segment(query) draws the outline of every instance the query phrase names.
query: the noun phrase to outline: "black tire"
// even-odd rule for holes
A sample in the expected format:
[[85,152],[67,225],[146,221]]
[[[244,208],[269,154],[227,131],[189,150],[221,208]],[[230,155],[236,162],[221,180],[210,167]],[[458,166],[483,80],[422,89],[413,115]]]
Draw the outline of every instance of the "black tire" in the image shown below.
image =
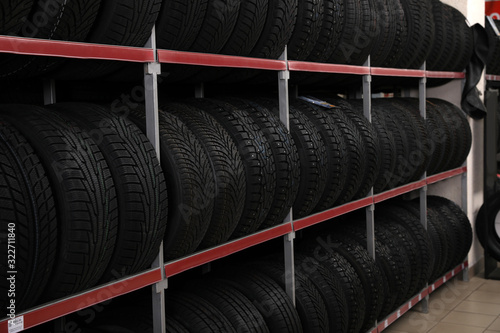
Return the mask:
[[232,332],[236,333],[236,330],[222,312],[210,303],[201,297],[189,292],[183,292],[178,291],[174,292],[169,292],[166,296],[166,312],[190,332],[211,332],[215,333],[222,332]]
[[427,172],[428,175],[432,175],[438,173],[445,158],[445,152],[449,151],[448,134],[447,130],[442,125],[444,121],[440,115],[435,104],[427,101],[427,116],[426,123],[427,131],[431,147],[431,156]]
[[367,167],[365,159],[366,153],[364,144],[361,133],[351,118],[347,116],[339,106],[333,105],[318,106],[308,102],[297,99],[292,102],[293,106],[299,108],[303,113],[307,114],[314,112],[327,113],[339,130],[346,144],[347,167],[348,171],[343,189],[339,195],[337,203],[342,204],[350,201],[356,195],[363,183],[363,178]]
[[481,207],[476,218],[475,230],[480,243],[489,255],[497,260],[500,260],[500,239],[497,225],[498,215],[500,211],[500,194],[496,194],[486,199],[484,204]]
[[394,17],[392,23],[396,29],[394,42],[388,55],[382,62],[381,66],[384,67],[392,68],[396,67],[398,61],[406,50],[405,51],[406,43],[408,36],[408,29],[407,22],[404,10],[401,1],[403,0],[389,0],[389,7],[394,9]]
[[[208,156],[199,140],[180,118],[166,112],[160,112],[160,139],[161,165],[164,172],[166,183],[169,190],[169,207],[168,222],[164,240],[164,256],[166,260],[173,260],[194,252],[201,243],[209,227],[209,222],[213,213],[215,186],[214,174]],[[144,110],[130,110],[131,120],[135,122],[144,133],[146,133],[146,116]]]
[[324,0],[303,0],[298,2],[297,20],[292,34],[288,43],[288,58],[292,60],[297,60],[302,61],[307,59],[313,50],[321,32],[323,24],[324,6]]
[[[10,311],[6,308],[10,305],[8,297],[15,300],[16,310],[21,311],[35,305],[48,282],[56,256],[57,242],[57,219],[54,198],[48,178],[40,160],[24,136],[2,117],[0,124],[0,207],[1,225],[0,240],[3,245],[0,255],[0,291],[4,296],[0,302],[2,309],[0,316],[5,319]],[[16,289],[15,296],[9,294],[10,282],[15,282]],[[14,281],[8,281],[10,271],[17,271]]]
[[453,8],[452,13],[453,20],[452,21],[454,26],[456,30],[456,43],[458,46],[452,54],[455,54],[456,56],[449,64],[447,70],[456,72],[460,72],[464,70],[471,59],[474,50],[473,43],[473,34],[472,30],[468,25],[466,17],[457,9]]
[[264,222],[270,211],[275,193],[276,185],[276,176],[274,158],[271,147],[263,132],[246,111],[241,110],[226,102],[205,99],[201,100],[193,100],[188,103],[207,112],[217,120],[226,130],[237,145],[239,152],[244,164],[246,180],[246,196],[244,210],[241,218],[236,228],[231,237],[236,238],[248,235],[255,232]]
[[0,20],[0,35],[18,35],[23,25],[24,21],[26,21],[35,0],[2,0],[0,3],[0,13],[2,13],[2,16]]
[[[310,214],[319,202],[325,188],[328,170],[326,144],[316,129],[314,125],[305,114],[295,108],[290,108],[290,125],[292,138],[298,150],[300,167],[301,173],[298,194],[293,205],[293,212],[294,218],[301,218]],[[279,107],[277,101],[268,99],[256,99],[256,102],[267,108],[276,115],[279,115]]]
[[397,25],[397,7],[394,0],[375,0],[373,5],[375,6],[375,18],[376,27],[373,44],[377,46],[373,48],[371,56],[371,66],[382,66],[384,62],[389,57],[396,39],[398,26]]
[[206,282],[202,282],[195,287],[194,292],[199,296],[203,298],[210,303],[222,313],[226,317],[237,332],[269,333],[269,330],[262,315],[252,303],[240,292],[237,289],[213,280]]
[[363,285],[355,270],[349,262],[341,255],[331,248],[331,244],[328,244],[319,238],[317,239],[307,239],[298,244],[298,252],[314,258],[327,269],[341,282],[342,288],[346,296],[349,316],[348,317],[349,322],[347,332],[354,333],[360,332],[365,319],[366,299],[364,292]]
[[397,62],[396,67],[403,68],[411,68],[416,69],[420,67],[428,57],[434,39],[435,29],[432,14],[432,5],[430,0],[400,0],[405,13],[408,32],[408,37],[405,44],[405,50]]
[[338,106],[339,110],[347,116],[355,125],[361,134],[362,142],[365,148],[364,163],[366,166],[361,175],[361,184],[358,190],[354,196],[354,199],[359,199],[367,196],[375,183],[377,176],[380,172],[381,166],[381,148],[379,144],[377,132],[370,122],[365,118],[361,104],[360,103],[356,109],[348,101],[341,99],[329,99],[329,102],[333,103]]
[[201,30],[207,9],[208,4],[208,0],[193,0],[189,1],[177,0],[163,0],[159,16],[156,23],[157,41],[157,47],[160,49],[167,49],[185,51],[189,50]]
[[55,264],[47,286],[43,291],[41,299],[47,301],[73,294],[96,285],[105,271],[112,256],[118,230],[118,205],[113,180],[107,163],[98,147],[88,135],[76,123],[61,115],[35,106],[18,106],[12,107],[4,106],[0,112],[27,138],[42,162],[47,172],[55,198],[58,217],[58,243]]
[[209,114],[196,108],[183,104],[169,104],[161,107],[162,111],[170,113],[181,119],[196,136],[210,158],[215,181],[214,202],[214,208],[209,227],[200,245],[201,248],[207,248],[221,244],[230,238],[242,216],[244,207],[246,191],[246,183],[243,162],[234,141],[222,126]]
[[[328,164],[328,171],[325,189],[318,204],[314,209],[315,212],[322,211],[331,208],[338,202],[348,180],[349,171],[348,164],[347,145],[340,128],[329,114],[325,110],[313,108],[303,102],[296,101],[291,103],[290,109],[296,109],[303,113],[315,126],[327,148]],[[310,108],[304,112],[303,107]]]
[[217,281],[224,283],[237,289],[247,297],[257,308],[264,318],[268,327],[270,332],[302,332],[302,328],[299,316],[291,300],[286,294],[284,290],[278,284],[265,274],[252,269],[243,268],[234,270],[220,272],[224,274]]
[[168,200],[165,179],[155,152],[154,148],[144,134],[129,120],[112,113],[107,109],[97,105],[77,103],[53,104],[50,109],[70,117],[82,127],[94,141],[101,151],[110,169],[116,189],[119,211],[118,235],[112,258],[100,281],[104,283],[120,277],[135,274],[150,267],[157,254],[167,226]]
[[168,333],[189,333],[189,330],[186,328],[178,321],[174,318],[168,315],[166,315],[166,329]]
[[294,143],[290,133],[280,119],[268,109],[248,99],[227,98],[226,101],[238,108],[247,112],[263,132],[270,145],[274,157],[276,177],[276,192],[268,215],[260,228],[265,229],[283,223],[286,217],[289,213],[297,196],[301,173],[297,148]]
[[347,332],[348,324],[348,315],[349,317],[346,295],[342,288],[342,286],[336,275],[335,275],[311,256],[307,256],[300,253],[295,253],[295,264],[296,272],[300,272],[308,277],[318,290],[326,306],[330,331],[330,333]]
[[382,279],[382,273],[376,264],[374,259],[369,256],[365,246],[363,246],[346,235],[337,235],[333,232],[327,235],[327,243],[333,243],[332,249],[342,255],[352,266],[355,270],[362,283],[365,297],[365,316],[361,331],[366,332],[373,328],[374,324],[379,316],[383,304],[385,300],[384,291],[384,283]]
[[[330,332],[329,319],[325,302],[316,286],[312,282],[302,271],[295,271],[296,294],[295,299],[297,312],[301,321],[303,332]],[[280,285],[283,290],[286,290],[285,275],[286,277],[285,267],[281,260],[258,261],[250,264],[251,267],[262,272],[267,275]]]

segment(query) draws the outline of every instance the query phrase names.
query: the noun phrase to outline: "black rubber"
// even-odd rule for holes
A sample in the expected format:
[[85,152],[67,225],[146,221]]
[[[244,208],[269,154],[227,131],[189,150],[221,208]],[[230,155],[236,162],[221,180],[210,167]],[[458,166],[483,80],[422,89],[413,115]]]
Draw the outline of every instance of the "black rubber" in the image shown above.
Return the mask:
[[276,184],[276,176],[274,158],[270,144],[262,131],[259,127],[246,111],[241,110],[230,104],[222,101],[204,99],[202,100],[191,100],[189,104],[197,107],[207,112],[215,118],[226,130],[236,143],[245,168],[246,184],[246,196],[244,210],[241,218],[235,230],[232,235],[232,238],[238,238],[255,232],[264,222],[271,208],[275,194]]
[[222,126],[208,113],[184,104],[172,103],[161,107],[162,111],[170,113],[180,118],[196,136],[210,158],[210,162],[215,181],[214,202],[214,208],[209,227],[200,245],[201,248],[208,248],[223,243],[229,239],[241,218],[244,207],[246,191],[246,185],[244,165],[235,142]]
[[0,3],[0,35],[18,35],[23,25],[23,22],[26,21],[35,0],[2,0]]
[[209,281],[200,282],[196,284],[193,290],[197,295],[203,298],[210,303],[221,312],[229,321],[236,330],[236,332],[245,332],[268,333],[270,332],[262,315],[251,301],[235,288],[215,280],[207,280]]
[[[314,125],[305,114],[295,108],[290,107],[290,125],[292,138],[298,150],[300,167],[301,172],[298,193],[293,206],[293,210],[294,218],[300,218],[309,215],[318,204],[325,188],[328,170],[326,144],[316,129]],[[258,103],[272,111],[275,115],[279,115],[279,108],[277,100],[265,99],[253,99]]]
[[496,229],[496,220],[500,210],[500,195],[496,194],[486,199],[485,202],[481,207],[478,213],[476,220],[475,230],[480,243],[490,256],[500,261],[500,238]]
[[279,118],[268,109],[254,102],[250,99],[225,98],[225,100],[239,109],[246,111],[259,127],[268,141],[270,145],[274,159],[276,178],[276,189],[271,208],[264,222],[260,227],[261,229],[268,228],[283,223],[297,197],[298,189],[300,182],[300,168],[298,152],[291,135]]
[[431,0],[432,6],[433,19],[435,23],[435,38],[428,56],[426,66],[428,70],[444,70],[448,64],[450,57],[455,56],[452,51],[455,41],[455,29],[449,29],[452,27],[453,21],[445,7],[449,7],[438,0]]
[[[15,299],[15,309],[19,311],[24,310],[36,304],[40,295],[48,282],[56,256],[57,242],[57,226],[55,202],[49,180],[40,160],[24,136],[2,117],[0,121],[0,205],[1,225],[0,240],[2,247],[0,254],[0,291],[4,296],[0,302],[2,309],[0,316],[5,319],[8,313],[9,299]],[[7,280],[10,276],[9,271],[17,271],[15,281]],[[11,282],[15,282],[15,298],[9,291]]]
[[306,60],[314,49],[317,42],[323,26],[324,6],[324,0],[302,0],[298,2],[297,19],[293,33],[288,43],[288,58],[291,60]]
[[[328,313],[325,302],[316,286],[312,282],[308,276],[301,271],[297,270],[294,277],[296,285],[295,294],[296,309],[301,321],[303,332],[330,332]],[[285,267],[281,259],[276,258],[276,260],[258,261],[251,263],[250,266],[264,273],[274,280],[284,290],[286,290],[285,271]]]
[[452,15],[453,13],[453,25],[456,30],[456,37],[458,46],[456,52],[452,52],[457,56],[451,60],[449,64],[448,70],[456,72],[460,72],[464,70],[471,59],[474,49],[473,42],[474,44],[473,38],[474,40],[472,29],[470,28],[466,18],[460,11],[453,7]]
[[295,266],[296,272],[301,272],[306,275],[317,288],[326,306],[328,318],[329,330],[330,333],[343,332],[347,332],[348,322],[348,306],[345,292],[343,291],[341,283],[335,274],[321,264],[311,256],[307,256],[300,253],[295,253]]
[[107,163],[100,150],[90,137],[76,123],[57,113],[33,106],[3,106],[0,111],[28,140],[41,160],[48,175],[55,198],[58,217],[58,244],[55,264],[47,286],[43,291],[42,300],[46,301],[70,295],[94,286],[105,271],[112,256],[118,230],[118,204],[113,180]]
[[101,151],[110,169],[116,189],[119,211],[118,235],[113,255],[101,279],[103,283],[119,277],[135,274],[150,267],[157,254],[167,226],[168,200],[165,179],[154,148],[146,137],[133,122],[112,112],[104,107],[91,104],[75,103],[53,104],[50,109],[61,113],[71,118],[92,138]]
[[283,289],[278,284],[265,274],[255,270],[247,268],[238,269],[233,267],[231,270],[222,271],[218,280],[237,289],[247,297],[257,308],[264,318],[270,332],[303,332],[299,315],[294,307],[292,302]]
[[213,305],[201,297],[190,292],[172,291],[166,295],[166,312],[190,332],[211,332],[215,333],[222,332],[237,332],[228,319],[224,315],[224,314]]
[[443,126],[443,119],[440,115],[436,105],[434,103],[426,102],[426,112],[427,116],[426,123],[427,131],[430,143],[431,151],[431,156],[427,172],[428,175],[432,175],[438,173],[445,157],[445,152],[450,150],[447,147],[447,142],[448,132]]
[[377,47],[373,47],[371,55],[371,66],[382,66],[386,60],[390,55],[396,40],[398,27],[397,20],[398,20],[397,13],[398,6],[394,2],[398,0],[374,0],[374,12],[373,16],[376,24],[373,39],[373,44]]
[[[198,139],[186,125],[177,117],[163,111],[160,115],[160,137],[161,165],[164,172],[166,183],[169,190],[169,207],[168,222],[164,240],[164,255],[166,260],[172,260],[194,252],[202,241],[209,227],[209,222],[213,213],[215,182],[209,158]],[[129,111],[131,119],[146,133],[146,116],[144,110],[133,109]]]
[[394,42],[388,55],[382,62],[382,67],[392,68],[396,67],[397,63],[405,51],[406,43],[408,39],[408,30],[407,21],[403,7],[401,2],[402,0],[389,0],[389,7],[394,9],[394,13],[393,24],[396,29]]

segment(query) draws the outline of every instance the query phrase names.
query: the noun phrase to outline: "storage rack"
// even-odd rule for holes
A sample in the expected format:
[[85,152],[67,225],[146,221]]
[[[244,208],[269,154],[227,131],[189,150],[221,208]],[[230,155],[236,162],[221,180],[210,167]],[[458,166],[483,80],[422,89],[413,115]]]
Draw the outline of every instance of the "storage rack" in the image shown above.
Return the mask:
[[[235,68],[247,68],[278,72],[280,99],[280,118],[288,126],[288,81],[291,71],[303,71],[323,73],[356,75],[362,78],[363,88],[364,102],[365,115],[371,120],[371,76],[411,77],[420,79],[419,92],[421,114],[425,119],[426,78],[464,79],[464,73],[439,72],[426,71],[425,66],[419,70],[395,69],[371,67],[369,61],[363,66],[354,66],[293,61],[288,60],[285,52],[279,60],[275,60],[164,50],[156,50],[154,28],[152,38],[144,48],[103,45],[84,43],[34,39],[18,37],[0,36],[0,53],[6,53],[84,59],[99,59],[141,63],[145,65],[144,83],[146,90],[147,133],[159,155],[158,102],[158,84],[157,77],[160,73],[162,63]],[[426,227],[426,199],[427,187],[435,183],[454,177],[462,177],[462,208],[467,210],[467,169],[465,165],[459,168],[428,177],[425,174],[421,180],[375,195],[371,192],[367,197],[299,220],[293,220],[291,213],[283,224],[168,263],[164,263],[162,250],[151,269],[135,275],[123,278],[64,299],[32,309],[18,315],[26,329],[57,319],[69,314],[148,286],[153,286],[153,297],[155,332],[164,332],[165,325],[164,308],[164,291],[167,287],[168,278],[243,250],[274,239],[284,237],[285,249],[285,265],[288,272],[293,272],[293,239],[297,231],[359,209],[367,209],[368,250],[374,258],[374,208],[376,204],[404,194],[419,190],[421,202],[421,221]],[[371,333],[381,332],[419,302],[423,302],[424,312],[427,305],[428,295],[457,274],[463,271],[465,281],[468,274],[468,260],[465,261],[432,284],[428,286],[380,323],[375,323]],[[54,85],[50,83],[44,86],[46,104],[55,103],[56,97]],[[287,292],[293,299],[294,293],[293,274],[286,274],[292,279],[287,282]],[[7,318],[0,321],[0,332],[9,332]],[[198,89],[196,93],[197,97],[203,97],[203,89]]]

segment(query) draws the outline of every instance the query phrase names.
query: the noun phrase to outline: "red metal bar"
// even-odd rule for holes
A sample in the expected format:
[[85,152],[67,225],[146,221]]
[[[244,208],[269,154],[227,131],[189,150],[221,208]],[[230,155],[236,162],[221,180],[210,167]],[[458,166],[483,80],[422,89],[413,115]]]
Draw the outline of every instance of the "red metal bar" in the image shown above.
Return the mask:
[[383,76],[404,77],[411,77],[422,78],[426,75],[425,71],[421,70],[402,69],[386,68],[376,67],[372,67],[371,70],[371,74],[375,76]]
[[427,185],[427,184],[426,180],[416,182],[412,183],[381,193],[374,196],[374,203],[378,203],[401,195],[421,188]]
[[159,63],[181,64],[190,65],[196,65],[214,67],[248,68],[253,69],[257,69],[281,71],[286,70],[287,66],[285,61],[279,60],[253,58],[245,57],[211,54],[166,50],[158,50]]
[[415,296],[408,302],[404,304],[397,310],[390,315],[378,325],[378,332],[382,332],[392,324],[416,305],[428,295],[428,290],[426,287],[422,292]]
[[298,71],[315,72],[326,73],[349,74],[362,75],[366,75],[370,74],[370,67],[347,65],[329,64],[309,62],[289,61],[289,71]]
[[426,77],[431,78],[441,78],[460,79],[464,79],[465,77],[465,73],[463,72],[453,72],[435,71],[426,71]]
[[437,280],[432,284],[429,286],[428,290],[429,294],[430,294],[454,277],[459,273],[469,266],[468,261],[466,261],[461,264],[447,273],[442,277]]
[[286,223],[260,232],[208,250],[193,255],[167,264],[165,266],[166,277],[171,277],[193,268],[198,267],[202,265],[254,246],[285,235],[293,231],[291,223]]
[[5,36],[0,36],[0,53],[10,53],[24,55],[53,56],[58,57],[84,59],[94,59],[111,60],[135,62],[155,62],[155,57],[153,49],[143,48],[105,45],[97,44],[74,42],[50,40]]
[[[159,282],[162,278],[160,268],[158,268],[135,276],[121,280],[69,298],[61,301],[57,301],[52,304],[44,306],[38,308],[18,315],[18,317],[23,316],[25,329],[31,328],[36,326],[53,320],[111,299]],[[0,332],[8,332],[8,319],[0,321]]]
[[305,218],[293,222],[294,231],[297,231],[311,226],[328,220],[348,213],[368,206],[373,204],[373,197],[369,197],[363,199],[340,206]]
[[500,76],[496,75],[492,75],[488,74],[484,77],[486,77],[486,80],[491,81],[500,81]]
[[467,167],[462,167],[451,170],[435,175],[434,175],[427,177],[427,183],[428,185],[439,182],[443,180],[457,176],[463,174],[467,172]]

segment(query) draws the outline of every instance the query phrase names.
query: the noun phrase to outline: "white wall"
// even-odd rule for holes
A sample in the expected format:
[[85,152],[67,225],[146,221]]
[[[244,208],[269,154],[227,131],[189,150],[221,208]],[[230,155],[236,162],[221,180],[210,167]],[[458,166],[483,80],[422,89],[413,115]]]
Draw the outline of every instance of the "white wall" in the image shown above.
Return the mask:
[[[483,190],[484,130],[484,121],[470,120],[473,136],[473,146],[467,162],[468,170],[468,215],[474,227],[477,213],[483,202]],[[484,0],[441,0],[446,3],[460,10],[467,18],[471,25],[478,23],[484,25],[484,16],[485,11]],[[461,81],[455,81],[447,85],[435,88],[430,88],[428,92],[428,97],[435,97],[447,100],[457,105],[460,105],[460,94],[456,93],[461,91]],[[430,194],[442,195],[460,203],[460,194],[461,184],[460,177],[434,186],[429,189]],[[483,256],[483,250],[475,235],[473,246],[469,255],[469,262],[471,266],[479,262]],[[484,91],[484,80],[478,87],[480,91]]]

